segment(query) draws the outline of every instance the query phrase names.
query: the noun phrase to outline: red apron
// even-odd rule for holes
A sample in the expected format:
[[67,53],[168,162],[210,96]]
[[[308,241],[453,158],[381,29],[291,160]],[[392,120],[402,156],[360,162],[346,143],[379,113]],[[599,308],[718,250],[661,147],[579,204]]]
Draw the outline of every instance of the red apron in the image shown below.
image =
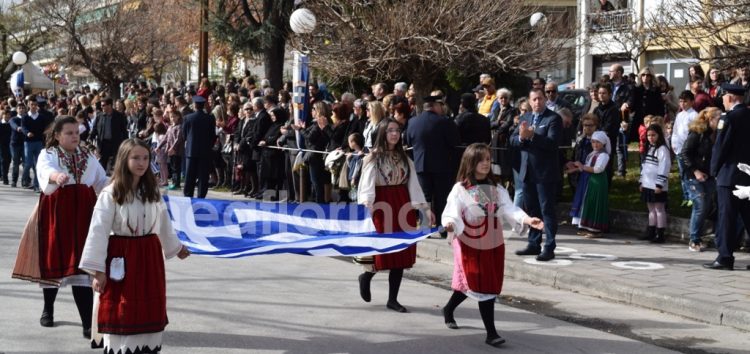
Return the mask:
[[[417,221],[417,211],[412,208],[408,189],[406,184],[401,185],[381,186],[376,186],[375,201],[375,205],[384,203],[390,206],[387,211],[376,207],[373,213],[373,223],[378,233],[389,233],[416,229]],[[374,269],[378,270],[411,268],[416,261],[416,244],[398,252],[374,256]],[[407,208],[402,212],[401,221],[399,219],[399,213],[403,208]],[[405,225],[401,224],[405,221]]]
[[78,269],[97,197],[92,187],[85,184],[75,184],[59,187],[52,195],[41,194],[39,205],[39,253],[40,273],[42,279],[56,279],[77,274],[86,274]]
[[[107,281],[104,291],[100,296],[100,304],[98,314],[98,330],[102,333],[122,335],[130,335],[163,331],[168,322],[166,310],[166,286],[164,261],[161,244],[157,235],[151,234],[141,237],[119,236],[110,236],[109,240],[107,260]],[[125,276],[123,280],[116,281],[109,278],[111,260],[116,257],[124,257]]]
[[[471,242],[472,246],[468,245],[464,242],[460,242],[462,257],[462,264],[469,288],[473,291],[488,294],[499,294],[502,289],[504,273],[504,265],[505,243],[496,247],[497,237],[489,234],[493,232],[502,234],[502,227],[498,219],[494,217],[490,218],[485,217],[478,223],[468,223],[464,217],[464,231],[462,237],[467,237],[473,240]],[[495,225],[488,225],[489,219]]]

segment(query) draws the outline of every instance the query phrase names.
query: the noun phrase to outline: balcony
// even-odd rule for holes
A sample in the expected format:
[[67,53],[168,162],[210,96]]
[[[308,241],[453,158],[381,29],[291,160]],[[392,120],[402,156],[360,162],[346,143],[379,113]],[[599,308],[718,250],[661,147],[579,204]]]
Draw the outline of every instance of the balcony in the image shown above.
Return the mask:
[[595,33],[603,33],[620,31],[631,28],[633,21],[633,12],[629,9],[625,9],[621,10],[607,11],[587,14],[587,26],[590,32]]

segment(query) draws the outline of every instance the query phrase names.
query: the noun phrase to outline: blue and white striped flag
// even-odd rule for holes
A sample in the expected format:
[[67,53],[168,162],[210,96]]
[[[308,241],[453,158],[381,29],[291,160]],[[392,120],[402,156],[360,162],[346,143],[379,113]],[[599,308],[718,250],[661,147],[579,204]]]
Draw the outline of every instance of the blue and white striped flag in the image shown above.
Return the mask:
[[295,204],[215,200],[165,196],[171,219],[178,236],[192,253],[225,258],[232,258],[256,255],[286,253],[319,256],[360,256],[398,252],[427,237],[437,230],[426,228],[413,231],[385,234],[377,234],[369,212],[364,206],[353,204],[319,204],[311,203]]

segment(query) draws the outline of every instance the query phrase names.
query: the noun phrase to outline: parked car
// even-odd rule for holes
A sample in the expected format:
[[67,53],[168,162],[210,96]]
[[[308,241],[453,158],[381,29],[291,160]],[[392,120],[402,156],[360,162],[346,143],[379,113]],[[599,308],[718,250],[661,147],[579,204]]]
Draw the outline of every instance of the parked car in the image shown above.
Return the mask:
[[560,97],[570,104],[572,112],[573,112],[574,122],[578,122],[584,113],[588,112],[591,103],[591,99],[588,91],[583,89],[575,89],[571,90],[560,91],[558,94]]

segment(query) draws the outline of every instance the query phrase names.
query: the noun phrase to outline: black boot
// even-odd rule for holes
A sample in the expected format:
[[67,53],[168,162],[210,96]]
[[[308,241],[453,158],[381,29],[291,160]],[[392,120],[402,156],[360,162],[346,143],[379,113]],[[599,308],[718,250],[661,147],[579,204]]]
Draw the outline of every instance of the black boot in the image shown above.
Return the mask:
[[646,240],[650,241],[654,239],[656,236],[656,226],[648,226],[646,234],[639,237],[638,236],[638,240]]
[[443,307],[442,312],[444,317],[444,321],[446,325],[449,329],[459,329],[454,317],[454,312],[457,307],[468,297],[461,292],[454,290],[452,295],[447,304]]
[[364,272],[358,277],[359,283],[359,289],[361,298],[366,302],[371,302],[371,297],[370,286],[371,280],[376,273],[370,272]]
[[478,303],[481,317],[487,334],[486,338],[485,343],[494,347],[498,347],[502,345],[505,341],[497,332],[494,323],[494,307],[495,299],[491,299],[489,300],[481,301]]
[[665,228],[657,228],[656,231],[656,237],[651,240],[650,242],[653,243],[664,243],[665,241]]
[[82,323],[84,338],[91,339],[92,312],[93,306],[93,290],[89,287],[73,286],[72,289],[74,300],[78,310]]
[[54,304],[59,288],[43,288],[44,302],[44,307],[43,312],[40,319],[40,325],[44,327],[53,327],[54,323]]
[[399,303],[398,303],[397,299],[403,275],[403,269],[391,269],[389,273],[389,292],[388,301],[386,307],[397,312],[405,313],[409,311]]

